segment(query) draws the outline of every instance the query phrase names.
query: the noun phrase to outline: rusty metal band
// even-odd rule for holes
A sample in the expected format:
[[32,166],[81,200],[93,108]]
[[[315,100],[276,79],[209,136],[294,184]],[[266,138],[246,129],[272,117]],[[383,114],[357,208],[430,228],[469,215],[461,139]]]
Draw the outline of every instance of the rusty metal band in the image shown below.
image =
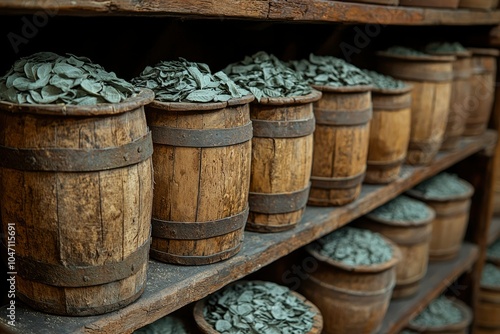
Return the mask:
[[151,137],[151,132],[136,141],[121,146],[103,149],[73,149],[53,148],[23,149],[0,146],[0,167],[28,171],[74,172],[86,172],[108,170],[127,166],[139,163],[151,157],[153,151],[153,147]]
[[315,108],[314,112],[316,120],[316,124],[325,125],[345,125],[350,126],[367,124],[371,120],[372,116],[372,107],[362,110],[354,110],[350,111],[346,110],[342,111],[330,110]]
[[298,211],[306,206],[309,194],[311,183],[305,188],[296,192],[286,193],[269,194],[265,193],[257,193],[249,192],[249,201],[250,211],[267,214],[277,214]]
[[407,98],[401,101],[389,101],[386,99],[381,99],[373,100],[373,106],[374,112],[381,111],[399,111],[405,109],[411,108],[411,106],[412,100],[411,95],[407,95]]
[[[100,285],[124,279],[136,274],[148,260],[148,256],[151,238],[123,260],[118,262],[109,262],[102,265],[94,266],[71,266],[65,267],[61,265],[49,264],[26,258],[16,255],[16,266],[18,269],[17,273],[25,279],[38,282],[44,284],[59,287],[84,287]],[[2,247],[6,247],[2,242]]]
[[227,250],[213,254],[204,256],[185,256],[172,254],[156,250],[152,248],[150,252],[151,257],[159,261],[169,263],[185,265],[201,265],[210,264],[221,261],[233,256],[239,252],[242,246],[242,241],[236,246]]
[[328,177],[321,177],[311,176],[312,186],[313,188],[326,189],[350,189],[355,187],[361,184],[365,177],[365,172],[361,173],[351,177],[340,178]]
[[384,161],[367,161],[367,167],[373,170],[386,170],[394,168],[399,166],[403,164],[405,160],[405,158],[401,158],[393,161],[382,162]]
[[253,136],[261,138],[290,138],[301,137],[309,135],[313,133],[315,128],[315,119],[313,118],[303,120],[279,121],[252,120],[253,128]]
[[77,307],[61,303],[57,304],[52,302],[45,302],[38,300],[34,300],[24,295],[18,291],[16,292],[16,296],[27,305],[35,309],[46,313],[67,316],[84,316],[99,315],[120,309],[130,304],[139,298],[144,292],[146,286],[145,282],[141,284],[140,289],[130,297],[111,304],[85,307]]
[[211,221],[199,222],[187,222],[167,221],[153,218],[151,219],[152,227],[152,233],[153,237],[168,239],[185,240],[199,240],[224,235],[244,227],[248,217],[249,209],[248,206],[245,210],[233,216]]
[[158,126],[150,126],[152,133],[153,143],[174,146],[203,148],[228,146],[242,143],[251,140],[253,135],[252,123],[250,122],[242,126],[230,128],[212,129],[187,129]]

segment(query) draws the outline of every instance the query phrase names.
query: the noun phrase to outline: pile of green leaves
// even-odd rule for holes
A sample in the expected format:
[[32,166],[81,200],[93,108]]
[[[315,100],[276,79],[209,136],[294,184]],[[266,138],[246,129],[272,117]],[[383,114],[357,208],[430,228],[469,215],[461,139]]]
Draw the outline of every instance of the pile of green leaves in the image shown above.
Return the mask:
[[135,87],[126,81],[117,77],[115,73],[105,71],[100,65],[92,63],[88,58],[71,55],[63,56],[47,52],[41,52],[22,58],[15,62],[11,69],[0,79],[0,100],[21,104],[59,104],[82,105],[94,105],[100,103],[120,103],[136,92]]
[[492,245],[487,248],[487,256],[495,258],[500,259],[500,239],[497,239]]
[[392,248],[379,234],[368,230],[350,227],[344,227],[333,232],[319,239],[310,246],[322,255],[350,266],[365,265],[371,265],[383,263],[389,261],[392,257]]
[[363,71],[341,59],[330,56],[318,56],[310,53],[309,60],[306,59],[291,61],[289,63],[291,67],[301,74],[306,81],[313,85],[337,87],[349,86],[368,85],[372,84],[371,80]]
[[238,98],[251,93],[235,84],[223,71],[212,74],[208,65],[203,63],[190,62],[180,57],[178,61],[164,61],[160,62],[153,67],[147,66],[138,77],[134,78],[132,81],[137,87],[145,87],[151,89],[155,92],[155,99],[164,102],[215,102],[226,101],[232,98]]
[[434,54],[441,54],[460,53],[467,52],[467,50],[463,45],[458,42],[452,42],[454,43],[446,42],[433,42],[428,44],[425,48],[426,52]]
[[422,202],[403,195],[401,195],[372,211],[369,215],[372,216],[389,221],[399,221],[416,222],[428,219],[432,213],[431,209],[427,205]]
[[410,321],[410,323],[415,325],[429,327],[435,327],[459,323],[463,318],[462,314],[459,308],[456,307],[453,302],[444,296],[440,296],[432,301],[419,315]]
[[500,268],[499,268],[495,265],[487,262],[483,268],[481,279],[481,284],[491,286],[500,286]]
[[374,86],[375,87],[379,89],[402,89],[406,87],[408,86],[403,82],[404,81],[398,80],[390,76],[384,75],[374,71],[367,70],[363,70],[364,73],[370,77]]
[[247,56],[242,61],[228,65],[224,70],[227,75],[238,84],[247,89],[252,93],[259,103],[262,97],[280,97],[303,96],[311,93],[312,89],[308,83],[296,72],[272,54],[270,55],[262,51],[251,56]]
[[289,288],[269,282],[251,282],[240,282],[229,286],[212,295],[208,299],[204,309],[204,318],[220,333],[227,334],[231,333],[266,334],[305,334],[311,330],[315,313],[302,301],[290,293]]
[[412,48],[400,46],[392,46],[386,50],[386,52],[392,54],[396,55],[413,56],[425,56],[429,55],[425,53]]
[[452,174],[443,172],[435,176],[422,182],[413,188],[420,192],[425,196],[429,198],[441,199],[445,199],[451,196],[458,196],[466,194],[469,190],[469,187],[465,184],[463,180],[459,178],[456,174]]

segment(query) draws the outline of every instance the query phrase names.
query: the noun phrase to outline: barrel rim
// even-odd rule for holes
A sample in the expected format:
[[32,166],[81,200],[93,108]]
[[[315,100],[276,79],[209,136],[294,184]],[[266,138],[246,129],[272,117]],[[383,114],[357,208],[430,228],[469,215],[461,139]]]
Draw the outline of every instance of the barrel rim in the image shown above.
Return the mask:
[[447,197],[438,198],[424,195],[423,193],[415,189],[410,189],[406,191],[407,194],[417,199],[425,201],[442,202],[446,202],[459,200],[463,200],[471,198],[474,193],[474,188],[471,184],[464,180],[460,178],[459,182],[466,186],[468,189],[464,194],[456,195],[451,195]]
[[0,110],[15,113],[22,113],[42,115],[65,116],[94,116],[115,115],[127,112],[138,108],[150,103],[154,100],[154,92],[147,88],[141,88],[139,92],[126,99],[125,101],[118,103],[101,103],[94,105],[86,106],[62,104],[20,104],[4,101],[0,101]]
[[352,93],[365,92],[373,90],[374,85],[367,85],[345,86],[337,87],[322,85],[311,85],[313,88],[322,92],[337,93]]
[[386,262],[372,265],[362,265],[356,266],[348,265],[330,258],[321,254],[312,248],[313,243],[306,246],[305,249],[308,253],[316,259],[327,264],[335,267],[349,272],[372,273],[380,272],[388,270],[397,265],[401,261],[402,257],[401,251],[397,245],[392,241],[386,237],[379,233],[378,233],[382,239],[388,243],[391,247],[393,252],[392,258]]
[[396,89],[378,88],[374,87],[372,90],[372,93],[384,95],[400,95],[408,93],[412,91],[414,87],[412,84],[405,82],[405,87]]
[[422,226],[430,224],[434,220],[436,215],[435,210],[430,207],[431,206],[426,205],[426,208],[429,214],[429,216],[425,219],[412,221],[406,220],[390,220],[381,218],[374,215],[370,213],[365,216],[366,218],[375,222],[380,223],[386,225],[402,227],[413,226]]
[[312,89],[312,92],[306,95],[301,96],[279,97],[262,97],[259,101],[255,100],[252,102],[256,104],[267,105],[275,105],[279,106],[284,105],[289,105],[304,104],[317,101],[322,97],[322,92],[316,89]]
[[466,48],[472,53],[472,56],[476,55],[485,56],[491,56],[496,57],[500,56],[500,50],[493,48],[482,48],[468,47],[470,48]]
[[208,111],[226,108],[226,107],[233,106],[243,105],[251,102],[256,98],[251,94],[241,97],[237,98],[233,98],[227,101],[223,102],[165,102],[154,100],[148,105],[158,110],[165,111]]
[[402,55],[390,53],[386,51],[377,51],[375,54],[380,57],[392,58],[397,59],[411,61],[435,62],[452,62],[456,60],[456,56],[450,56],[446,55],[440,56],[431,54],[427,54],[419,56],[409,55]]
[[468,306],[463,302],[455,298],[447,297],[446,298],[453,302],[456,307],[459,308],[462,313],[463,319],[459,322],[454,324],[450,324],[441,326],[421,326],[413,324],[412,325],[410,321],[407,326],[410,329],[418,331],[419,333],[423,333],[428,331],[437,332],[456,330],[462,329],[467,327],[471,324],[472,320],[472,311],[469,306]]
[[464,51],[458,51],[438,52],[431,52],[433,51],[428,52],[426,51],[429,55],[438,56],[455,56],[457,60],[460,59],[464,58],[468,58],[472,56],[472,51],[469,50],[471,49],[467,49]]
[[[204,298],[197,301],[193,309],[193,313],[194,319],[199,328],[206,333],[211,334],[220,333],[214,329],[207,321],[204,317],[203,312],[206,302],[212,293]],[[289,289],[290,294],[293,295],[299,299],[304,302],[305,305],[309,306],[311,311],[316,313],[313,319],[313,324],[311,330],[306,334],[319,334],[323,328],[323,316],[321,312],[316,305],[309,300],[301,294],[293,290]],[[264,283],[275,283],[270,281],[256,280],[239,280],[224,286],[223,289],[233,285],[247,282]]]

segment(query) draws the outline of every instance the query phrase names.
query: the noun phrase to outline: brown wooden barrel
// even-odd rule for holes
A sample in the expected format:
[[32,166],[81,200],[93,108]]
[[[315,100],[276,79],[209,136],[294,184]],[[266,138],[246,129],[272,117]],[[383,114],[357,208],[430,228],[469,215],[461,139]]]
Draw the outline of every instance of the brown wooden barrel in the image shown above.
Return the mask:
[[459,8],[460,8],[481,9],[486,10],[497,8],[499,1],[497,0],[460,0],[459,4]]
[[[207,297],[195,303],[193,311],[194,318],[199,330],[204,334],[216,334],[221,333],[214,329],[206,320],[204,316],[204,310],[208,297]],[[313,320],[313,324],[311,330],[304,334],[321,334],[323,327],[323,317],[319,309],[313,303],[308,300],[302,295],[294,291],[290,290],[290,294],[296,297],[300,300],[307,306],[310,308],[311,312],[315,313]],[[233,284],[244,282],[245,281],[238,281]],[[253,281],[256,282],[263,282],[261,281]]]
[[359,196],[362,182],[365,176],[368,150],[370,122],[372,116],[371,93],[371,86],[342,87],[337,88],[322,86],[314,86],[323,93],[322,98],[314,104],[314,112],[316,120],[316,128],[314,134],[313,164],[311,180],[312,184],[308,204],[322,206],[343,205],[353,201]]
[[497,58],[500,54],[499,50],[495,49],[481,48],[469,48],[472,53],[472,66],[471,87],[470,96],[467,102],[468,108],[468,115],[464,135],[469,136],[473,136],[480,135],[486,131],[487,127],[493,107],[495,92],[495,87],[497,63]]
[[470,184],[463,180],[460,181],[469,188],[468,192],[463,195],[437,199],[425,196],[420,192],[414,189],[409,190],[407,194],[414,198],[422,201],[434,209],[436,214],[435,218],[432,223],[432,234],[429,253],[429,259],[434,261],[449,260],[455,258],[460,250],[465,233],[467,229],[471,200],[474,190]]
[[373,117],[370,123],[369,144],[366,175],[364,181],[366,183],[388,183],[393,181],[399,177],[401,167],[405,160],[409,143],[411,126],[411,95],[412,86],[396,90],[390,90],[372,89]]
[[412,113],[410,141],[406,161],[411,164],[427,164],[431,162],[439,150],[443,141],[448,117],[453,75],[452,64],[455,58],[451,56],[435,56],[431,55],[421,56],[408,56],[396,55],[385,52],[378,52],[378,71],[404,81],[413,85],[412,94]]
[[151,257],[163,262],[187,265],[201,265],[221,261],[237,254],[241,247],[244,229],[248,214],[248,196],[250,176],[252,127],[250,119],[249,104],[253,99],[253,95],[225,102],[207,103],[164,103],[155,101],[146,107],[147,122],[152,132],[154,147],[153,161],[155,181],[152,220],[152,236]]
[[500,286],[492,286],[481,284],[478,296],[477,306],[474,314],[475,316],[475,333],[500,333]]
[[469,326],[472,324],[473,316],[471,308],[461,301],[457,299],[451,299],[454,305],[461,311],[463,320],[458,323],[454,324],[432,327],[427,327],[415,325],[410,322],[407,327],[409,329],[417,333],[426,334],[469,334]]
[[[3,247],[15,247],[16,257],[15,262],[17,297],[33,308],[49,313],[78,316],[99,314],[113,311],[131,303],[141,295],[145,287],[150,241],[150,223],[153,189],[151,156],[153,151],[151,136],[148,130],[143,106],[153,100],[154,94],[149,89],[118,104],[100,104],[93,106],[53,105],[22,105],[0,102],[0,199],[1,218],[4,238]],[[9,226],[14,226],[16,233],[15,245],[8,243],[6,237]]]
[[441,146],[441,150],[453,150],[457,148],[460,140],[465,130],[465,124],[468,116],[467,107],[467,101],[470,95],[471,87],[471,78],[472,72],[471,53],[468,51],[449,54],[456,57],[456,59],[453,63],[453,80],[452,84],[448,119],[443,142]]
[[396,221],[386,220],[371,214],[366,215],[356,222],[356,226],[376,232],[381,234],[395,243],[399,248],[402,254],[401,259],[396,268],[396,285],[393,291],[392,298],[401,298],[411,296],[418,292],[422,278],[424,277],[427,271],[429,252],[429,248],[432,232],[432,222],[435,217],[434,210],[429,207],[429,218],[421,221]]
[[305,250],[317,261],[317,269],[309,274],[309,278],[303,281],[299,290],[305,297],[318,307],[324,316],[324,334],[376,334],[381,326],[387,310],[395,283],[396,275],[396,266],[402,257],[398,247],[389,240],[385,239],[393,247],[393,258],[383,264],[368,266],[349,266],[324,256],[308,245]]
[[260,102],[255,102],[250,105],[250,110],[253,128],[251,173],[249,203],[250,211],[246,229],[261,232],[276,232],[293,228],[301,219],[305,210],[309,193],[313,151],[313,135],[315,124],[313,109],[313,102],[318,100],[321,96],[321,92],[314,91],[310,94],[305,96],[278,98],[262,98]]

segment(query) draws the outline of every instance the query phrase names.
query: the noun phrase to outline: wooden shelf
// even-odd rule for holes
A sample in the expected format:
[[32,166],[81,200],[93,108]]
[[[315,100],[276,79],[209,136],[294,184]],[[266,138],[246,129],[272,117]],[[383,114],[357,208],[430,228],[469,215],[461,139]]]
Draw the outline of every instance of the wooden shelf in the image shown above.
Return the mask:
[[[363,185],[361,196],[354,202],[341,207],[333,208],[308,207],[302,221],[295,229],[281,233],[265,234],[246,232],[243,247],[239,254],[228,260],[208,266],[190,267],[170,265],[154,261],[150,261],[146,291],[136,302],[118,311],[99,316],[83,317],[65,317],[49,315],[33,311],[20,303],[16,304],[16,329],[24,334],[83,333],[128,333],[154,321],[194,301],[201,299],[231,282],[241,278],[284,256],[293,251],[365,214],[427,178],[480,151],[496,142],[497,134],[491,130],[481,136],[463,139],[459,149],[452,152],[439,154],[431,165],[423,167],[404,166],[400,178],[392,183],[384,186]],[[468,262],[464,261],[459,267],[452,270],[450,278],[466,267]],[[5,317],[0,317],[0,321],[5,323]],[[439,281],[437,289],[444,283]],[[465,251],[472,252],[469,246]]]
[[487,243],[489,245],[493,244],[500,236],[500,217],[496,216],[494,216],[491,221],[488,234]]
[[468,243],[464,243],[457,257],[451,261],[433,262],[429,262],[427,273],[421,282],[420,288],[417,294],[413,297],[391,301],[381,329],[378,333],[391,334],[397,334],[404,328],[410,320],[421,312],[429,303],[443,292],[447,287],[451,286],[450,293],[455,294],[458,298],[464,287],[459,285],[453,284],[460,275],[471,268],[478,257],[478,246]]
[[228,18],[283,21],[318,22],[369,23],[400,25],[494,25],[500,23],[500,11],[482,11],[462,9],[440,9],[370,5],[328,0],[230,0],[184,0],[168,1],[146,0],[139,1],[121,0],[104,1],[86,0],[48,0],[44,1],[28,0],[0,0],[0,12],[6,14],[16,14],[33,13],[39,11],[47,11],[61,15],[87,16],[102,15],[118,15],[122,16],[143,15],[188,17],[197,18]]

